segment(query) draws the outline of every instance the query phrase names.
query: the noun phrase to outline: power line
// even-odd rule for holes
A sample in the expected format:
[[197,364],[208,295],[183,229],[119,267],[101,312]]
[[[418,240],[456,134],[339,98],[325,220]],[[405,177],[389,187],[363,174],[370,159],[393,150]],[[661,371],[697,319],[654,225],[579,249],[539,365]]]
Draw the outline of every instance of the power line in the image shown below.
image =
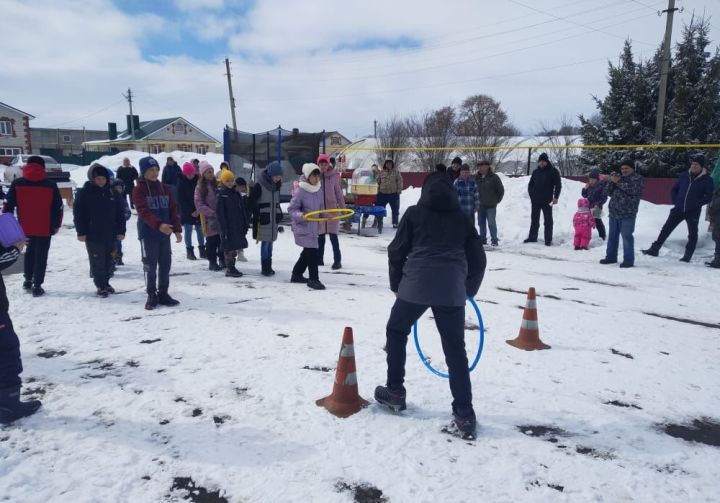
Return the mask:
[[125,101],[125,98],[124,98],[108,106],[96,111],[81,117],[68,121],[51,126],[48,128],[57,128],[64,125],[74,123],[93,116],[97,114],[107,110],[119,104],[120,103]]

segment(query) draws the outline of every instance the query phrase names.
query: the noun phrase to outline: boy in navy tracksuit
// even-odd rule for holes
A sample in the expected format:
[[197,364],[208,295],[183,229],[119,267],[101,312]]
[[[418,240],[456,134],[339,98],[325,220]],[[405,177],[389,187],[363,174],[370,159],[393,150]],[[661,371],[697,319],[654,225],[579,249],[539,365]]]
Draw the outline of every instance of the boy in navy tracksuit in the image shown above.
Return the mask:
[[[8,312],[9,306],[4,283],[0,274],[0,424],[8,424],[18,419],[35,413],[42,404],[36,400],[25,402],[20,402],[20,394],[22,366],[18,337],[15,332]],[[21,242],[7,248],[0,244],[0,270],[8,267],[16,261],[25,243]]]
[[168,294],[169,276],[171,265],[171,252],[170,235],[175,234],[176,242],[180,243],[182,239],[182,227],[175,199],[168,186],[158,181],[159,167],[155,159],[149,156],[141,159],[139,163],[141,176],[133,190],[132,200],[138,215],[138,236],[140,240],[148,297],[145,308],[152,311],[159,305],[174,306],[180,303]]

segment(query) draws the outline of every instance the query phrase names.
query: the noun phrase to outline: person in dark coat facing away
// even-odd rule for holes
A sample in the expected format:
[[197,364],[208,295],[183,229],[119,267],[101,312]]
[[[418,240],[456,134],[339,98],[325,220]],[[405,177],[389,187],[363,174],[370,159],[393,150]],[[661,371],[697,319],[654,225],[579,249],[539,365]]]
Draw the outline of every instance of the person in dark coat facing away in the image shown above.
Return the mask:
[[375,400],[397,411],[406,409],[404,382],[407,338],[413,325],[428,308],[432,309],[449,369],[449,382],[453,399],[452,408],[457,428],[465,435],[475,436],[476,421],[472,403],[471,386],[464,340],[465,312],[466,297],[475,297],[483,279],[486,263],[485,253],[474,225],[462,211],[448,174],[437,172],[426,177],[418,204],[407,209],[401,221],[395,237],[388,247],[390,288],[397,296],[386,327],[387,373],[386,385],[376,387]]
[[540,213],[543,214],[545,246],[552,245],[553,225],[552,205],[557,204],[561,190],[561,179],[559,171],[551,164],[546,153],[541,153],[538,160],[538,165],[532,174],[528,186],[528,191],[531,201],[531,224],[528,237],[523,243],[537,242],[538,237]]
[[[0,424],[9,424],[18,419],[34,414],[41,407],[41,402],[36,400],[22,402],[20,392],[22,382],[20,376],[23,370],[21,358],[19,340],[9,316],[9,304],[4,283],[0,274]],[[25,245],[23,240],[7,248],[0,244],[0,271],[10,266],[16,261]]]
[[145,310],[153,310],[159,305],[174,306],[180,303],[172,297],[168,293],[171,264],[171,252],[170,235],[174,233],[178,244],[182,241],[182,229],[175,199],[169,188],[158,180],[159,168],[157,161],[148,155],[139,161],[141,177],[133,191],[133,199],[138,215],[138,237],[140,241],[148,296],[145,306]]
[[192,232],[195,231],[198,244],[199,254],[200,258],[206,258],[204,237],[198,211],[195,206],[194,197],[195,190],[199,177],[197,170],[192,163],[187,162],[183,164],[182,171],[183,175],[178,179],[178,204],[183,227],[186,250],[186,256],[188,260],[197,260],[194,251],[192,243]]
[[220,229],[222,247],[225,255],[226,277],[241,277],[242,273],[236,269],[236,261],[239,251],[244,250],[248,245],[246,235],[249,228],[249,220],[242,196],[235,188],[235,178],[233,172],[228,170],[222,170],[220,176],[221,185],[218,191],[216,199],[216,215]]
[[698,238],[698,230],[702,207],[711,202],[713,194],[713,180],[703,166],[706,162],[704,156],[698,155],[691,159],[690,169],[681,173],[672,188],[671,192],[673,207],[655,242],[648,249],[642,250],[643,254],[655,257],[659,255],[660,248],[674,230],[681,222],[686,221],[688,230],[688,239],[684,254],[680,261],[690,262],[695,250]]
[[7,194],[3,212],[13,213],[17,209],[19,223],[28,239],[24,262],[24,278],[23,289],[32,292],[33,297],[38,297],[46,293],[42,287],[46,273],[48,254],[51,241],[51,236],[57,233],[62,223],[64,206],[57,184],[47,178],[44,159],[39,156],[30,156],[26,164],[23,168],[23,176],[13,181]]
[[125,188],[124,192],[127,196],[129,203],[131,209],[135,209],[132,202],[132,193],[135,183],[139,176],[137,169],[133,166],[132,166],[129,158],[125,157],[123,160],[123,164],[116,170],[116,177],[123,182]]
[[172,157],[167,157],[165,166],[162,171],[161,182],[169,187],[173,196],[177,201],[177,193],[178,181],[183,177],[181,168]]
[[111,189],[108,183],[109,176],[106,168],[99,164],[93,164],[91,171],[91,179],[78,191],[73,208],[74,223],[77,234],[78,240],[85,243],[97,296],[105,298],[116,291],[109,283],[109,277],[112,269],[113,261],[112,253],[116,248],[116,241],[124,239],[126,228],[122,197],[118,192]]

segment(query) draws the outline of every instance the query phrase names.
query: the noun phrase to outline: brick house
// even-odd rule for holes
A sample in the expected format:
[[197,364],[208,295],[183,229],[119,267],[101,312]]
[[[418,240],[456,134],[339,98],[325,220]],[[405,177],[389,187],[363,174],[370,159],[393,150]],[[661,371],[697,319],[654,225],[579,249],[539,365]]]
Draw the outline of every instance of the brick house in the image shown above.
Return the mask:
[[27,154],[32,152],[32,146],[29,121],[35,117],[29,114],[4,103],[0,102],[0,163],[8,163],[12,157],[21,154]]

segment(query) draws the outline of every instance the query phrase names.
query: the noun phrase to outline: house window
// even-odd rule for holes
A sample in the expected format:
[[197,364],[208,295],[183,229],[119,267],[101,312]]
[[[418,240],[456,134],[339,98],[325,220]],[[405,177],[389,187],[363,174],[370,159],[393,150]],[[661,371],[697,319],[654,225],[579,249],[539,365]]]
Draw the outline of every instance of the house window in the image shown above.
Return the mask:
[[72,139],[71,135],[67,134],[63,134],[62,137],[63,144],[64,143],[72,143]]
[[14,148],[6,147],[4,148],[0,148],[0,155],[7,156],[14,156],[22,154],[22,149],[20,148]]
[[341,145],[341,140],[339,136],[331,136],[330,143],[331,146],[337,146]]
[[191,145],[183,144],[179,144],[177,145],[177,149],[178,151],[187,152],[192,152],[192,147]]
[[187,125],[182,123],[178,124],[173,124],[172,129],[172,133],[175,134],[187,134]]
[[153,154],[160,154],[163,150],[163,145],[159,144],[154,144],[150,145],[150,153]]
[[196,153],[204,155],[207,154],[208,148],[206,145],[196,145]]
[[13,132],[12,127],[12,123],[9,121],[0,121],[0,135],[2,135],[11,136]]

